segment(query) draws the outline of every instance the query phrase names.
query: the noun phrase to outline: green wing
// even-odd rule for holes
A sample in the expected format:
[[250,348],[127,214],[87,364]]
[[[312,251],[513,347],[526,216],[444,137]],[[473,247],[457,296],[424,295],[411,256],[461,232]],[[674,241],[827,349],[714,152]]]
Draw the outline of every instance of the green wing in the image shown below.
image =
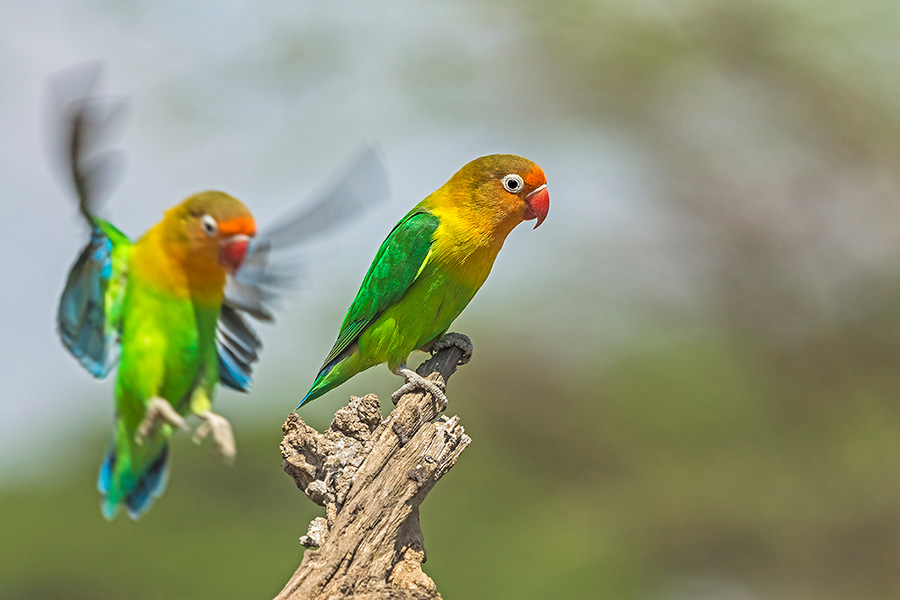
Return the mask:
[[397,224],[380,247],[345,318],[336,342],[324,363],[323,370],[333,362],[358,338],[361,333],[380,313],[400,300],[418,275],[426,261],[432,245],[432,237],[440,223],[439,218],[422,207],[416,207]]

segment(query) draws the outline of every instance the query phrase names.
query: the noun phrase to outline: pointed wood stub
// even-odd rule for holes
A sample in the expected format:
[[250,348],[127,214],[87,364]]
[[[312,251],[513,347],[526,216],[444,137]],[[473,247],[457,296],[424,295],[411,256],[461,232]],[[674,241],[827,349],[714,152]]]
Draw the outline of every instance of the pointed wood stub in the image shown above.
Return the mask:
[[[471,441],[456,416],[433,423],[443,408],[429,393],[416,390],[401,397],[393,411],[382,421],[379,400],[374,394],[351,398],[349,404],[338,411],[329,429],[321,433],[306,424],[297,413],[290,414],[283,426],[284,437],[281,446],[284,470],[312,501],[325,507],[325,518],[314,519],[301,542],[308,547],[299,568],[275,600],[427,600],[440,598],[435,585],[420,567],[426,559],[423,537],[419,522],[419,507],[438,480],[448,471]],[[416,370],[430,379],[446,381],[455,370],[463,352],[455,346],[441,350]]]

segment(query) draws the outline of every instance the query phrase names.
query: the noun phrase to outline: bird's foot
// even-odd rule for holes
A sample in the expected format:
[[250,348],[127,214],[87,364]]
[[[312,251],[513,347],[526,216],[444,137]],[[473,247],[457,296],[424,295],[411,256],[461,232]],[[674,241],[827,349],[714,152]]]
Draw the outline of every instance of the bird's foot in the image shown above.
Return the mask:
[[442,350],[449,347],[456,347],[462,350],[463,354],[457,365],[463,365],[467,363],[471,360],[473,353],[473,345],[470,338],[463,334],[455,332],[448,332],[434,341],[427,350],[433,355]]
[[185,420],[172,406],[169,402],[164,399],[157,397],[153,397],[148,404],[145,411],[145,415],[138,427],[135,434],[135,440],[137,444],[141,445],[148,436],[153,432],[162,424],[167,424],[180,429],[186,429],[188,428]]
[[407,393],[417,389],[421,389],[431,394],[433,398],[439,401],[445,408],[448,402],[444,390],[444,385],[442,381],[433,381],[429,380],[410,369],[402,367],[394,373],[402,376],[406,379],[406,383],[391,395],[392,402],[396,405],[400,398]]
[[193,443],[198,444],[211,433],[213,437],[213,450],[227,463],[233,463],[236,453],[236,445],[231,425],[229,421],[224,417],[208,410],[197,414],[203,421],[196,430],[192,438]]

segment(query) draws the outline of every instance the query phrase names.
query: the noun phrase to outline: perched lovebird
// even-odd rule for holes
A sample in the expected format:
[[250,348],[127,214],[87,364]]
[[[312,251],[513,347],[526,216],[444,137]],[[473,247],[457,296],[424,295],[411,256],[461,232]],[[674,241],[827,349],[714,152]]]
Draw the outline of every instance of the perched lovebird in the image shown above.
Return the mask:
[[395,401],[401,392],[416,387],[427,389],[434,397],[447,401],[442,390],[406,367],[407,356],[415,349],[434,349],[436,343],[464,344],[469,355],[472,347],[464,337],[458,335],[441,340],[451,324],[472,299],[485,280],[508,234],[523,220],[536,219],[535,229],[548,215],[549,198],[544,171],[532,161],[515,155],[490,155],[473,160],[457,172],[442,187],[419,203],[395,226],[379,249],[341,326],[336,342],[299,407],[329,391],[365,369],[383,363],[394,373],[405,377],[408,384],[394,395]]
[[186,419],[193,415],[202,420],[193,437],[196,442],[212,434],[215,450],[228,461],[236,455],[230,422],[211,411],[216,383],[247,392],[261,343],[243,316],[271,320],[270,304],[286,274],[272,270],[272,253],[318,233],[353,211],[364,190],[377,199],[386,194],[383,173],[373,151],[364,152],[345,176],[319,194],[319,199],[258,234],[253,216],[240,201],[221,191],[197,193],[165,212],[164,218],[135,242],[95,213],[99,195],[116,155],[99,147],[121,107],[92,97],[67,105],[64,117],[66,162],[79,202],[79,209],[91,229],[91,238],[71,268],[58,308],[58,330],[65,346],[95,378],[105,377],[118,362],[115,385],[115,421],[112,440],[102,464],[98,481],[103,516],[112,520],[124,506],[131,518],[138,519],[164,490],[168,471],[168,440],[176,428],[187,429]]

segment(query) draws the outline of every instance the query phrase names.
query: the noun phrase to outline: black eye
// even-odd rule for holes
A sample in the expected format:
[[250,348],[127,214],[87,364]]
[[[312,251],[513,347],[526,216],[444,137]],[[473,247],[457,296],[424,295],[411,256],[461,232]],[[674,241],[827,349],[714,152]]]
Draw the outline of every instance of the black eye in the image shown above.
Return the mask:
[[218,228],[217,223],[214,218],[209,215],[204,215],[201,220],[204,230],[207,235],[211,237],[217,234]]
[[513,193],[519,193],[524,187],[524,180],[518,175],[514,174],[510,174],[503,177],[501,180],[506,191]]

